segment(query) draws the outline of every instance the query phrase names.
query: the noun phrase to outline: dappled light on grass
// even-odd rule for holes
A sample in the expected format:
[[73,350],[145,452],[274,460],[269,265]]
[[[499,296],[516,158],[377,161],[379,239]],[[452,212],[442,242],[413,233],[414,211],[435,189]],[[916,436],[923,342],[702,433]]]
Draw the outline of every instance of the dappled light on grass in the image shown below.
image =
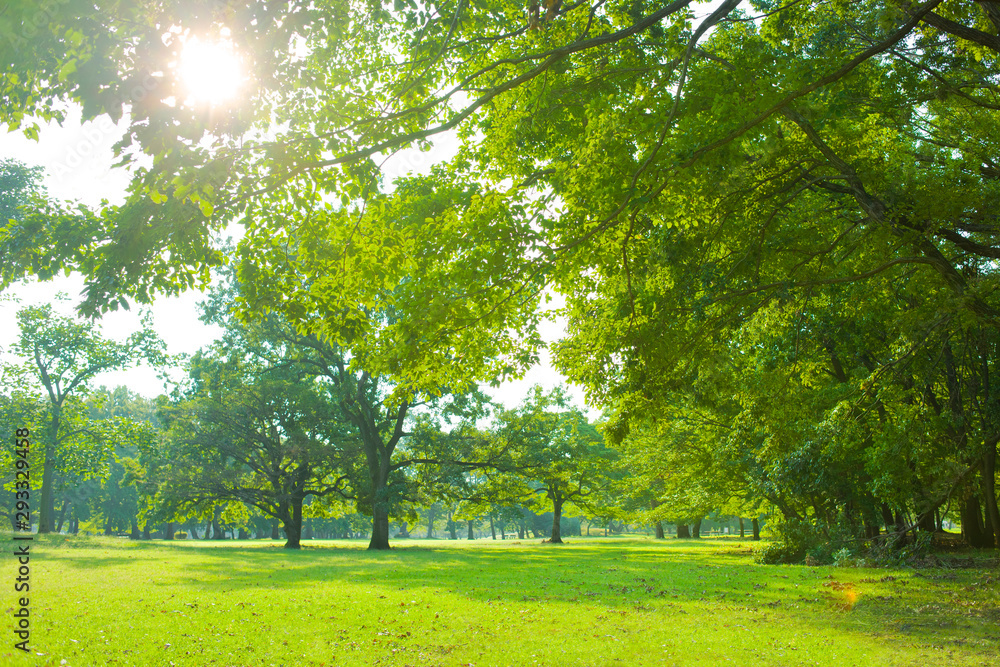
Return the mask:
[[[734,540],[573,540],[559,548],[533,542],[419,540],[388,552],[366,552],[364,541],[315,541],[296,554],[268,541],[136,542],[98,538],[40,540],[38,576],[36,646],[56,663],[146,665],[273,664],[331,665],[336,664],[522,665],[631,664],[793,664],[982,665],[997,645],[996,612],[1000,605],[995,586],[976,586],[982,571],[898,570],[756,565],[746,552],[751,542]],[[36,664],[8,656],[12,664]],[[695,648],[690,637],[707,638]]]

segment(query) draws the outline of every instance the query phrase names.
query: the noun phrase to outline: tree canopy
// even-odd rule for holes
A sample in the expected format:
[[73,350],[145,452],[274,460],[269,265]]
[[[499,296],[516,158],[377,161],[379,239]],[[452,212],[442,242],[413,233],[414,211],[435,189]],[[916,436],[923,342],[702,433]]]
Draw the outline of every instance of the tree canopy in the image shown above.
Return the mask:
[[[304,335],[352,352],[352,387],[392,387],[387,406],[516,375],[537,359],[539,305],[549,290],[565,296],[569,333],[556,347],[556,366],[611,415],[609,431],[635,464],[649,445],[675,468],[708,467],[737,477],[724,502],[767,500],[790,521],[810,520],[821,532],[845,523],[864,533],[887,525],[928,527],[955,501],[986,543],[1000,538],[995,486],[999,404],[995,388],[1000,170],[998,75],[1000,9],[983,1],[861,2],[744,1],[651,3],[640,0],[528,3],[455,1],[236,3],[167,0],[135,7],[112,1],[80,6],[78,14],[36,20],[24,2],[0,17],[0,34],[7,35],[0,121],[32,133],[29,116],[58,117],[58,101],[77,101],[87,117],[129,115],[130,126],[116,150],[135,175],[125,204],[89,210],[40,201],[0,237],[11,258],[3,281],[77,268],[89,282],[81,310],[89,315],[205,282],[223,259],[211,236],[232,220],[243,224],[239,269],[243,318],[274,311]],[[240,101],[223,107],[185,102],[177,59],[192,38],[228,40],[244,61]],[[387,182],[380,166],[400,150],[428,150],[445,133],[459,141],[455,156],[426,172]],[[676,499],[677,511],[694,512],[712,494]],[[712,458],[707,441],[724,443]]]

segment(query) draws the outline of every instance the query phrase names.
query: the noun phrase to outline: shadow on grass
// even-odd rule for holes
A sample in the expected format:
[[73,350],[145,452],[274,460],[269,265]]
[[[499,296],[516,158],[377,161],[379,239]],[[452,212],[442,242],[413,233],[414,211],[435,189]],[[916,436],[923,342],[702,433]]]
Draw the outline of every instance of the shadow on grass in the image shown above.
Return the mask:
[[978,569],[947,571],[882,570],[823,567],[756,565],[750,557],[751,541],[732,537],[700,540],[575,540],[565,545],[540,544],[534,540],[498,542],[406,541],[386,553],[366,551],[367,541],[314,541],[301,551],[285,550],[278,541],[226,542],[135,542],[123,540],[45,536],[36,543],[46,559],[86,573],[156,562],[165,570],[148,584],[165,589],[184,585],[210,596],[235,590],[276,589],[299,594],[340,582],[366,585],[366,595],[436,591],[487,604],[497,600],[553,605],[601,607],[615,613],[698,607],[699,612],[727,618],[737,615],[786,615],[806,627],[838,624],[854,630],[906,637],[918,632],[922,640],[954,644],[1000,642],[996,621],[1000,616],[1000,603],[995,594],[998,575]]

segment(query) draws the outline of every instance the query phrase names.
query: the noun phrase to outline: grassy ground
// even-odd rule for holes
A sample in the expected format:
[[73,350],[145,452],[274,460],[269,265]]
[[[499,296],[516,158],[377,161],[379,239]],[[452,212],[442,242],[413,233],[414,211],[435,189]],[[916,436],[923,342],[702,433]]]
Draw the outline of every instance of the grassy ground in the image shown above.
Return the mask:
[[[757,566],[749,555],[750,543],[733,538],[677,541],[577,539],[562,547],[533,542],[400,541],[391,553],[368,553],[361,542],[317,542],[295,554],[267,542],[131,542],[119,539],[50,537],[33,542],[31,568],[32,654],[26,657],[13,648],[13,633],[5,633],[0,653],[1,665],[138,666],[181,665],[722,665],[1000,665],[1000,570],[885,570],[795,566]],[[12,590],[16,569],[10,556],[5,570]],[[8,627],[15,599],[8,593]]]

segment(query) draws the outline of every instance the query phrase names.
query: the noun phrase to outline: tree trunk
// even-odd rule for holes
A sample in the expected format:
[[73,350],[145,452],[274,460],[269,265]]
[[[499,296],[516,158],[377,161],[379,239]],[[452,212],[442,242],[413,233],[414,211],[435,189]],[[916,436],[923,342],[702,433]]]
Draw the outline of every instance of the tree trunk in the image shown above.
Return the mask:
[[173,522],[168,522],[165,527],[164,538],[166,540],[174,540],[174,530],[175,530]]
[[741,517],[739,519],[740,539],[745,538],[745,527],[743,518]]
[[472,519],[469,519],[467,523],[468,523],[468,527],[467,540],[475,540],[474,531],[474,523]]
[[219,540],[226,539],[220,523],[222,511],[221,507],[216,506],[214,509],[212,523],[212,529],[213,533],[212,538],[214,540]]
[[982,485],[987,519],[986,523],[992,528],[995,546],[1000,547],[1000,511],[998,507],[995,483],[997,448],[997,441],[988,442],[982,463]]
[[755,517],[752,520],[752,541],[760,541],[760,528],[759,519]]
[[[76,518],[75,513],[71,520],[71,524],[70,531],[73,535],[77,535],[79,531],[79,520],[77,516]],[[147,532],[147,537],[148,535],[148,530]]]
[[301,549],[302,511],[303,498],[299,497],[292,497],[290,503],[290,507],[285,516],[284,527],[286,538],[286,542],[283,546],[287,549]]
[[104,536],[110,536],[112,533],[112,520],[110,516],[106,519],[106,523],[104,531]]
[[147,540],[151,539],[150,530],[151,532],[151,524],[148,520],[144,525],[143,530],[142,539]]
[[933,533],[935,530],[934,513],[937,508],[931,508],[918,516],[917,523],[917,528],[923,531]]
[[280,539],[279,526],[279,520],[273,517],[271,527],[271,539],[275,540]]
[[686,539],[691,537],[688,525],[686,524],[676,524],[676,537],[679,539]]
[[[655,530],[655,539],[665,539],[665,535],[664,528],[661,521],[657,521],[654,526]],[[588,535],[589,533],[589,525],[588,527]]]
[[54,505],[55,457],[55,450],[57,445],[59,428],[61,417],[61,406],[53,403],[51,418],[47,433],[43,440],[43,460],[42,483],[40,494],[38,529],[39,534],[51,533],[53,527]]
[[433,537],[433,530],[434,522],[436,518],[436,508],[432,505],[428,510],[428,528],[426,538],[431,540]]
[[246,540],[250,539],[250,536],[246,529],[241,527],[239,530],[239,537],[238,539],[242,540]]
[[899,509],[895,514],[894,524],[895,532],[902,534],[906,531],[906,521],[903,509]]
[[456,522],[453,519],[453,515],[451,511],[449,511],[448,516],[448,529],[450,536],[450,540],[457,540]]
[[692,527],[691,536],[693,538],[700,538],[700,531],[703,519],[699,517],[694,523]]
[[137,521],[134,517],[131,521],[130,537],[128,538],[131,540],[139,540],[141,536],[137,523]]
[[63,506],[61,508],[57,526],[55,532],[60,534],[62,531],[64,522],[67,511],[68,505],[70,504],[68,500],[64,500]]
[[889,533],[893,531],[894,521],[893,515],[891,510],[887,504],[883,502],[880,505],[880,511],[882,519],[886,532]]
[[564,501],[560,500],[553,500],[553,519],[551,536],[548,542],[553,543],[562,544],[563,542],[561,538],[561,525],[560,527],[562,507]]
[[981,548],[986,546],[983,531],[983,522],[980,503],[978,497],[974,494],[969,494],[961,509],[962,533],[968,545],[974,548]]
[[494,520],[492,515],[490,515],[490,528],[493,541],[494,540],[496,540],[496,533],[494,524]]
[[373,508],[373,528],[368,550],[386,550],[390,549],[389,542],[389,528],[388,503],[376,502]]

